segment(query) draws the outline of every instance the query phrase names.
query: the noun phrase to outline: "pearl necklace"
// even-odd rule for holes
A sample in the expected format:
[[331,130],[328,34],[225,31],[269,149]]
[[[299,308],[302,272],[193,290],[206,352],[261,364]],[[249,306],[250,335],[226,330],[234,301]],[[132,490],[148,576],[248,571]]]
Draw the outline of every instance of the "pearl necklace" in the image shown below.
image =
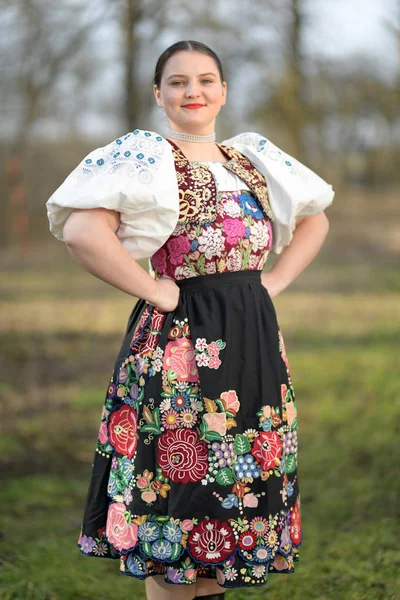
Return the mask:
[[198,135],[181,132],[174,131],[168,128],[168,137],[174,138],[182,141],[193,142],[212,142],[216,140],[216,136],[215,132],[209,135]]

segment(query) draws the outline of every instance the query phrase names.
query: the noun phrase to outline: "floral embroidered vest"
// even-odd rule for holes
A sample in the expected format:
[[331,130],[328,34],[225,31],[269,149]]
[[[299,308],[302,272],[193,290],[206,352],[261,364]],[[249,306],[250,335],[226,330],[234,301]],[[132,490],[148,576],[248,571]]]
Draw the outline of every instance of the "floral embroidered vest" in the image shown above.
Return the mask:
[[274,218],[269,202],[265,178],[252,164],[247,158],[231,147],[220,144],[217,145],[229,160],[222,165],[234,173],[247,184],[251,191],[245,190],[241,192],[219,192],[212,171],[200,162],[188,160],[178,146],[170,141],[173,148],[173,154],[178,185],[180,214],[174,232],[161,248],[151,258],[150,270],[155,278],[166,276],[176,280],[209,273],[250,269],[262,269],[267,259],[272,243],[272,231],[271,222]]

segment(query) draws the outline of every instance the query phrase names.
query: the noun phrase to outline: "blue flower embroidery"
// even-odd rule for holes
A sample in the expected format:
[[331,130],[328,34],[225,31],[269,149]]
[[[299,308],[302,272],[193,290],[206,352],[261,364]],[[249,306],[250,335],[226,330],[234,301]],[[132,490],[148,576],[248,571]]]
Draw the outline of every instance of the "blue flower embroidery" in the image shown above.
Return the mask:
[[145,522],[139,526],[138,533],[139,539],[140,539],[146,542],[156,541],[159,537],[160,530],[157,524],[149,522]]
[[129,570],[133,575],[138,576],[145,575],[146,567],[145,568],[145,563],[140,557],[136,556],[134,556],[132,552],[128,555],[127,562],[127,566]]
[[162,531],[164,537],[171,542],[175,543],[180,542],[180,541],[182,537],[182,532],[178,526],[171,522],[164,525]]
[[170,542],[166,540],[160,540],[154,542],[151,547],[152,553],[153,556],[158,559],[167,559],[171,557],[172,551],[172,546]]
[[171,397],[171,404],[174,410],[181,411],[189,407],[190,403],[189,395],[184,392],[180,392]]
[[238,201],[245,215],[251,215],[255,219],[263,219],[263,214],[257,202],[251,193],[244,192],[238,196]]

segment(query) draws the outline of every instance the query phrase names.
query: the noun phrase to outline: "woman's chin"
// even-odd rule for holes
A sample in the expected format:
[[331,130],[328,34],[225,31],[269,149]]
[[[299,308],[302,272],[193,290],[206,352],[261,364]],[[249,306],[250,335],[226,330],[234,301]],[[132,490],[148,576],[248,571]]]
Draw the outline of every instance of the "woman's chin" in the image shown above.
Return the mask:
[[172,129],[176,128],[183,129],[191,128],[195,127],[197,129],[205,129],[210,126],[210,119],[205,120],[201,118],[194,116],[188,116],[187,118],[172,122]]

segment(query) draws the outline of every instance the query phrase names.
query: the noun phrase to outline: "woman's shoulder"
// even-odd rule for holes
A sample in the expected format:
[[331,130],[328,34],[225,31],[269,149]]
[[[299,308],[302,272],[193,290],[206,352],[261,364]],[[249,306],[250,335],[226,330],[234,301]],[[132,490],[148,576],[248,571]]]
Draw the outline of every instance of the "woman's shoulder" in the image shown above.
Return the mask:
[[125,140],[131,138],[131,141],[135,140],[139,142],[140,141],[148,141],[163,145],[169,145],[165,137],[164,137],[158,132],[137,128],[132,131],[127,133],[122,139]]
[[254,132],[244,132],[237,135],[227,139],[222,142],[225,145],[234,147],[237,146],[247,146],[256,150],[262,150],[266,144],[270,143],[268,139],[260,133]]
[[301,178],[305,180],[318,177],[315,173],[297,159],[276,145],[269,139],[260,133],[254,132],[244,132],[226,140],[222,143],[236,149],[243,154],[258,168],[263,171],[266,168],[264,175],[279,177],[283,176],[283,182],[288,175],[292,176],[296,179]]
[[139,182],[149,184],[154,181],[155,173],[166,166],[170,166],[172,158],[172,150],[170,145],[162,135],[154,131],[136,129],[114,139],[103,146],[95,148],[84,157],[69,176],[69,180],[87,181],[95,177],[113,176],[115,174],[122,176],[127,175],[131,178],[136,174]]
[[135,155],[134,150],[141,150],[146,151],[146,154],[154,150],[155,156],[160,156],[167,149],[171,147],[167,140],[157,132],[137,128],[136,129],[116,138],[101,148],[97,149],[105,151],[114,158],[126,158],[143,160],[144,156],[140,152]]

